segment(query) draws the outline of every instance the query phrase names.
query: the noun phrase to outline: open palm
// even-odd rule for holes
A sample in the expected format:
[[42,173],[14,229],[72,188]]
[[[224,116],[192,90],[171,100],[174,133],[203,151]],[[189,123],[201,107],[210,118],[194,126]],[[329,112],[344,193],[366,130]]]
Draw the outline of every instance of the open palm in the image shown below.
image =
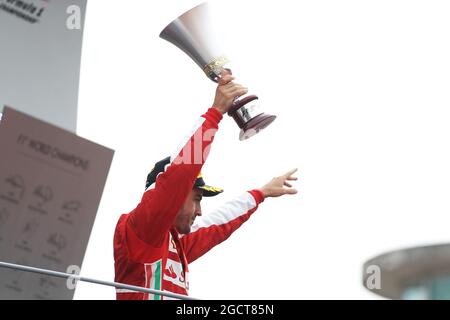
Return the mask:
[[269,197],[279,197],[288,194],[296,194],[298,191],[293,187],[289,181],[294,181],[299,179],[292,175],[299,169],[294,169],[278,177],[273,178],[272,180],[261,188],[261,190],[266,198]]

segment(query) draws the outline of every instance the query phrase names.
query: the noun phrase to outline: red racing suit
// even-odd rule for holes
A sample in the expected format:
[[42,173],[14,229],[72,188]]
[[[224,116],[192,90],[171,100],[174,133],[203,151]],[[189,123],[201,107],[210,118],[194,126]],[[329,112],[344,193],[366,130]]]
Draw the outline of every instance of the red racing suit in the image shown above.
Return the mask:
[[[188,295],[189,284],[188,277],[188,264],[194,261],[225,240],[250,217],[264,200],[262,192],[258,190],[252,190],[223,205],[214,212],[199,216],[188,235],[180,235],[172,225],[185,200],[190,193],[205,161],[223,114],[211,107],[202,117],[183,146],[163,173],[159,174],[154,184],[147,189],[137,207],[131,212],[120,217],[116,227],[114,239],[115,281],[122,283],[180,294]],[[120,300],[134,299],[145,300],[160,300],[166,297],[120,289],[116,289],[116,298]]]

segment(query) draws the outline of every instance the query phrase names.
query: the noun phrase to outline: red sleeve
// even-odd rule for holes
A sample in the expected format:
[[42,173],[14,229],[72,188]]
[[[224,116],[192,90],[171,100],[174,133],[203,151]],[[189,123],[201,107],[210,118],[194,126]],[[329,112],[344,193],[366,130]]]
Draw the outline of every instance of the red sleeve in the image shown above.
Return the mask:
[[157,177],[155,185],[145,192],[139,205],[132,211],[128,220],[131,227],[140,239],[153,246],[160,247],[175,218],[188,195],[190,194],[196,179],[208,155],[210,146],[212,142],[220,121],[222,118],[222,114],[214,108],[210,108],[202,117],[198,124],[194,129],[194,134],[190,136],[182,149],[177,154],[167,169]]
[[182,237],[181,242],[185,251],[188,263],[191,263],[206,253],[214,247],[230,237],[232,233],[238,229],[242,224],[246,222],[257,209],[260,203],[264,202],[264,194],[259,190],[252,190],[226,203],[213,212],[200,217],[192,228],[191,233]]

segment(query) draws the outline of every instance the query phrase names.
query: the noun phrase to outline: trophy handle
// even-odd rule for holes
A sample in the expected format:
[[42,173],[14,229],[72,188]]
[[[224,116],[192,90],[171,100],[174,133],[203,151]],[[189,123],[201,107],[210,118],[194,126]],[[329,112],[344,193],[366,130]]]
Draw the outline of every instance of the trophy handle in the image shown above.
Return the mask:
[[[222,73],[218,74],[215,74],[215,77],[213,78],[209,78],[213,81],[217,83],[218,83],[218,80],[222,77]],[[229,68],[221,68],[224,70],[228,71],[230,74],[231,75],[233,74],[231,69]]]

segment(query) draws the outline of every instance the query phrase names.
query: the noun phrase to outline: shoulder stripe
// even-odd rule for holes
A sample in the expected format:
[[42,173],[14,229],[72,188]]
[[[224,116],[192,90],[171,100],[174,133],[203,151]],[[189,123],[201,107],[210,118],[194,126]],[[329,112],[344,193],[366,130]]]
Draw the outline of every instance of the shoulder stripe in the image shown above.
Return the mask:
[[192,227],[191,232],[194,232],[201,228],[205,228],[214,225],[222,225],[227,223],[245,214],[256,207],[256,202],[253,196],[248,192],[246,192],[238,197],[226,203],[213,212],[200,217],[196,221],[196,222]]

